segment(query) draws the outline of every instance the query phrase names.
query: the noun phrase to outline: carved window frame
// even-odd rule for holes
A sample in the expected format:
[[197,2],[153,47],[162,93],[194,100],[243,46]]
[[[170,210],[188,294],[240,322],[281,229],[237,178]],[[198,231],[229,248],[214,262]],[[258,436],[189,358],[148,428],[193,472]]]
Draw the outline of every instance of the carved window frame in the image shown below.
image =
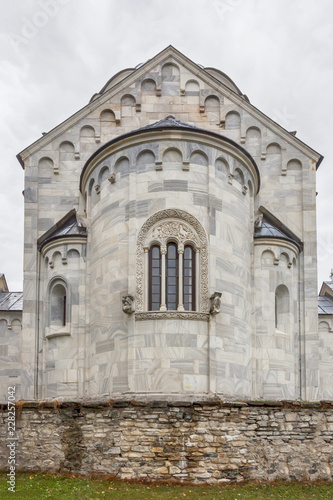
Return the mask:
[[[137,241],[136,264],[136,319],[171,318],[203,319],[208,320],[210,305],[209,301],[208,278],[208,242],[205,230],[199,221],[193,216],[186,211],[175,209],[162,210],[149,217],[142,227],[139,232]],[[196,311],[148,311],[148,283],[149,249],[154,245],[159,245],[162,253],[166,250],[167,243],[172,241],[177,242],[179,252],[184,250],[185,245],[191,245],[196,253],[196,281],[197,285],[196,290]]]

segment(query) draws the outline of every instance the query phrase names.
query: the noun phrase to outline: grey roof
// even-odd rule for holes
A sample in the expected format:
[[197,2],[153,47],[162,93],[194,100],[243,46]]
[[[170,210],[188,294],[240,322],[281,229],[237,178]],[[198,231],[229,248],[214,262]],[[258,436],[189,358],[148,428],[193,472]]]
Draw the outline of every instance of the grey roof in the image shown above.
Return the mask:
[[73,215],[63,226],[58,228],[52,235],[52,238],[64,236],[81,235],[85,235],[87,234],[86,229],[85,227],[79,226],[79,224],[76,215]]
[[170,115],[165,118],[159,121],[149,125],[139,128],[140,131],[145,130],[164,128],[176,128],[174,127],[180,128],[193,129],[200,130],[200,128],[177,119],[174,116]]
[[255,227],[254,238],[276,238],[286,240],[291,242],[295,244],[299,247],[299,241],[290,237],[285,231],[283,231],[281,227],[279,227],[271,221],[264,215],[262,223],[260,227]]
[[48,242],[59,238],[73,236],[87,236],[87,230],[82,219],[76,213],[75,209],[73,209],[60,220],[38,239],[38,245],[40,249]]
[[319,296],[318,299],[318,314],[333,315],[333,300],[326,296]]
[[0,295],[0,310],[5,311],[22,311],[23,307],[23,292],[1,292]]

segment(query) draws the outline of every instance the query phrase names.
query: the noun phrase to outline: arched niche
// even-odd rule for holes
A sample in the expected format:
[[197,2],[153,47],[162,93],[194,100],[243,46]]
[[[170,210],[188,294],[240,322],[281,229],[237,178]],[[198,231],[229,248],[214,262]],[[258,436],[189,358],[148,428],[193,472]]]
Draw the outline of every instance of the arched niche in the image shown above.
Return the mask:
[[63,141],[59,146],[60,161],[68,161],[73,160],[75,159],[74,152],[75,154],[75,149],[73,143],[69,141]]
[[238,112],[234,111],[230,111],[226,116],[225,119],[225,129],[240,129],[240,116]]
[[77,250],[79,249],[71,248],[67,251],[67,256],[66,254],[67,260],[67,265],[69,269],[78,270],[79,266],[80,256],[80,252]]
[[205,100],[204,104],[205,112],[208,121],[216,123],[220,123],[220,101],[218,97],[216,96],[208,96]]
[[183,162],[183,160],[182,153],[176,148],[169,148],[163,152],[163,164],[166,163],[176,163],[178,164]]
[[302,169],[302,164],[300,160],[296,159],[292,159],[288,161],[287,166],[287,170],[290,171],[301,171]]
[[116,126],[116,120],[115,115],[113,111],[109,109],[106,109],[102,111],[100,115],[100,119],[101,135],[106,135],[109,133],[110,129]]
[[283,332],[289,333],[290,327],[290,315],[289,317],[290,309],[290,297],[289,290],[286,285],[282,284],[276,288],[275,293],[275,328]]
[[146,79],[142,81],[141,86],[141,91],[143,96],[155,96],[156,94],[156,82],[152,79]]
[[236,168],[234,171],[233,176],[235,181],[239,183],[242,187],[244,184],[244,175],[241,169],[240,168]]
[[137,170],[140,172],[145,171],[147,165],[151,165],[155,164],[155,159],[156,161],[155,154],[150,150],[142,150],[137,156],[136,160]]
[[261,265],[264,269],[264,267],[269,267],[274,265],[275,257],[274,253],[270,250],[264,250],[261,255]]
[[94,142],[95,140],[95,130],[92,126],[88,125],[84,125],[80,130],[80,141],[85,142]]
[[109,109],[104,109],[100,114],[100,120],[103,124],[104,122],[108,123],[112,123],[116,121],[115,119],[115,115],[113,111]]
[[130,94],[125,94],[121,99],[121,116],[124,117],[132,117],[135,109],[136,101],[134,97]]
[[260,156],[261,154],[261,132],[259,128],[254,126],[247,128],[246,137],[246,148],[251,155],[254,156]]
[[218,158],[215,162],[215,175],[216,177],[224,180],[228,178],[230,171],[229,165],[227,160],[223,158]]
[[116,160],[114,167],[115,173],[120,173],[121,176],[128,175],[129,171],[129,160],[126,156],[122,156]]
[[54,168],[54,163],[52,159],[48,157],[44,157],[40,159],[38,163],[38,168],[39,176],[43,177],[44,176],[50,175],[53,172]]
[[282,162],[282,154],[280,145],[276,143],[272,143],[267,146],[266,151],[266,165],[269,169],[269,173],[275,175],[279,175],[281,174]]
[[88,188],[88,196],[92,196],[93,189],[95,181],[96,180],[92,179],[89,181]]
[[98,177],[98,184],[101,185],[106,179],[107,181],[108,174],[109,176],[110,171],[108,166],[103,166],[100,171]]
[[[199,84],[197,81],[193,80],[188,80],[185,85],[185,94],[186,96],[199,97],[199,93],[200,89]],[[198,99],[195,100],[198,101]]]
[[194,151],[191,155],[190,159],[190,163],[204,166],[208,166],[208,158],[206,154],[200,151]]
[[248,184],[248,190],[250,197],[253,197],[254,191],[252,182],[249,179]]
[[290,260],[289,255],[287,253],[283,252],[279,257],[279,266],[286,268],[288,267]]
[[178,66],[172,63],[166,63],[162,68],[162,95],[179,95],[180,85],[180,71]]
[[6,320],[4,319],[0,319],[0,338],[5,336],[7,334],[8,328],[8,324]]
[[330,326],[326,321],[320,321],[319,324],[318,329],[319,327],[319,332],[328,333],[331,331]]

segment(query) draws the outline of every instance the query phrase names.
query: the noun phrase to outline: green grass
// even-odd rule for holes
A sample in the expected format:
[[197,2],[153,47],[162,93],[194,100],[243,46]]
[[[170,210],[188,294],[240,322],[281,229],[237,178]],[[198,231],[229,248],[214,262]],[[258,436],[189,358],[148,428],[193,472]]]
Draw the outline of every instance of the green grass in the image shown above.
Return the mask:
[[5,472],[0,472],[0,499],[34,499],[38,500],[49,499],[59,500],[86,499],[101,500],[105,499],[120,500],[185,500],[270,500],[274,499],[283,500],[321,499],[333,500],[333,483],[260,483],[232,484],[196,486],[139,484],[123,482],[92,477],[78,477],[61,475],[37,473],[17,473],[16,492],[7,491],[6,477]]

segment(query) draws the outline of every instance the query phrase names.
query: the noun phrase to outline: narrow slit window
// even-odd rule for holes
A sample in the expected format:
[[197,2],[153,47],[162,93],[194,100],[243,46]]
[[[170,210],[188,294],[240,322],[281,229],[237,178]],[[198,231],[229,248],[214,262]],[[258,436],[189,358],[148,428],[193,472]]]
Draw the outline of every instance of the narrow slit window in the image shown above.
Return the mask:
[[155,245],[150,248],[149,255],[149,310],[156,311],[160,310],[161,298],[161,258],[160,247],[157,245]]
[[185,246],[184,252],[183,271],[183,286],[184,308],[187,311],[195,311],[195,253],[193,247],[188,245],[189,246]]
[[170,243],[167,245],[166,266],[166,306],[168,310],[177,310],[178,304],[178,256],[177,245],[174,243]]

